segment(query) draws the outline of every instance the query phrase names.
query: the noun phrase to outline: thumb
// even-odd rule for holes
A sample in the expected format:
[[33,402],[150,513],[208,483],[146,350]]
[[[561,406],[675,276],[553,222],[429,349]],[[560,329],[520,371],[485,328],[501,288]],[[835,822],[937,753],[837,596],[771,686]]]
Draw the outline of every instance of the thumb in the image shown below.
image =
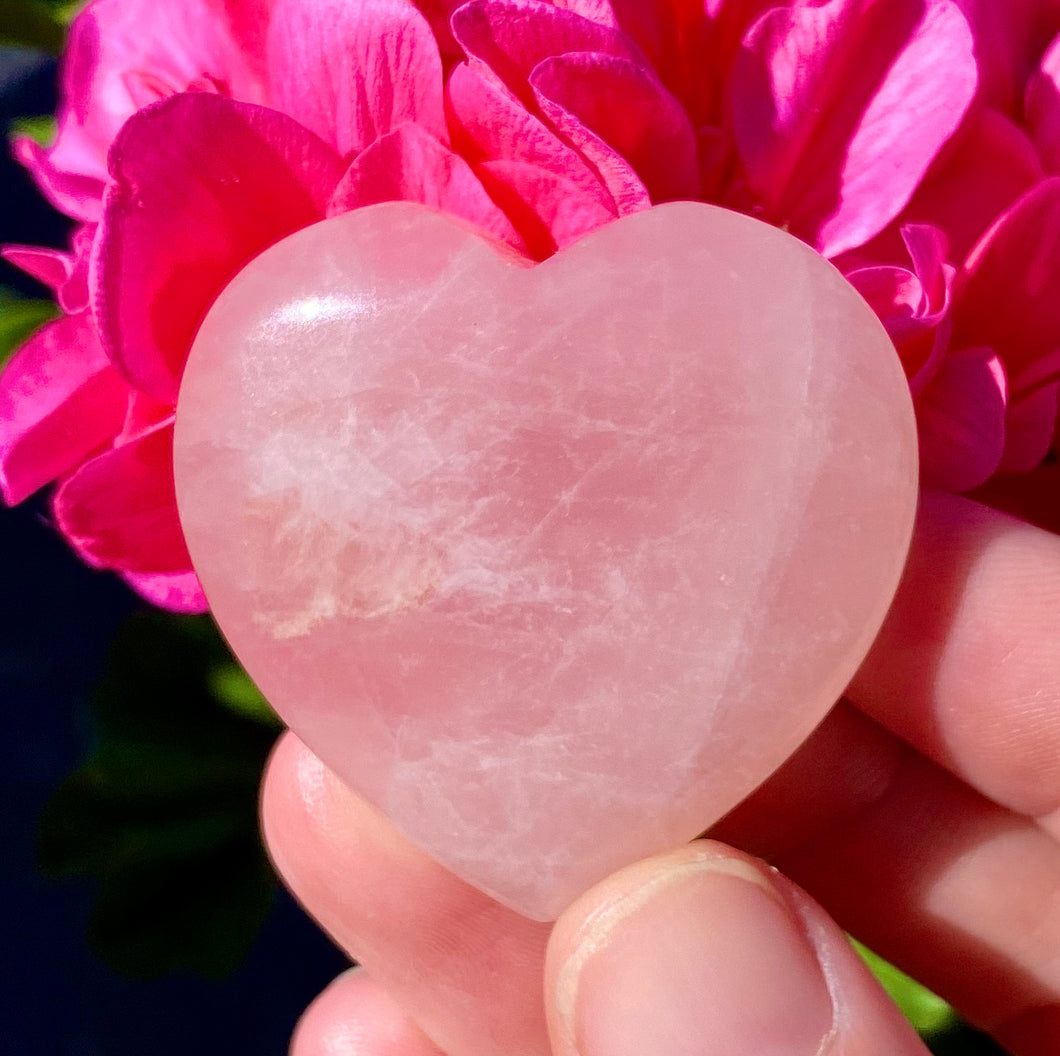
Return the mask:
[[762,863],[721,844],[699,841],[676,852],[644,861],[619,872],[581,897],[559,920],[550,943],[547,965],[550,1029],[555,1056],[800,1056],[924,1056],[928,1051],[861,962],[838,927],[799,889]]

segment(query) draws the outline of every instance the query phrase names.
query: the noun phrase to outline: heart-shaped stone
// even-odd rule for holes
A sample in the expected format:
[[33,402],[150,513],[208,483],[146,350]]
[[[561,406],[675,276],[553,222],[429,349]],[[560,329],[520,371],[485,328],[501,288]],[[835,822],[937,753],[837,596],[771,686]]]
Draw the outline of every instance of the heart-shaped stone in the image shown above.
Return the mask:
[[800,743],[841,692],[875,636],[898,580],[915,512],[916,438],[908,390],[894,350],[875,316],[831,266],[795,238],[750,218],[697,203],[672,203],[615,222],[534,268],[446,217],[404,202],[355,211],[299,232],[260,255],[225,289],[203,324],[188,364],[178,407],[176,466],[180,512],[191,552],[219,625],[269,701],[329,766],[449,868],[525,914],[546,920],[611,869],[693,837],[751,791]]

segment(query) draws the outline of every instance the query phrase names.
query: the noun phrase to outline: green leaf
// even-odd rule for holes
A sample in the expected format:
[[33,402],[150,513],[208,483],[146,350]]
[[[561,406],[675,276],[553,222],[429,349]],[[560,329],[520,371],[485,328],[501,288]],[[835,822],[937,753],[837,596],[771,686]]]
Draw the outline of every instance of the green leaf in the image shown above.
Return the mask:
[[51,300],[21,298],[4,288],[0,287],[0,367],[7,361],[20,344],[32,333],[42,325],[59,314],[57,306]]
[[282,728],[281,721],[242,667],[236,661],[215,666],[210,673],[210,687],[213,694],[222,704],[239,714],[271,727]]
[[65,38],[64,18],[66,13],[60,5],[39,0],[4,0],[0,7],[0,42],[33,48],[57,54],[61,51]]
[[88,0],[36,0],[40,5],[46,8],[57,21],[64,25],[68,25],[80,10],[87,5]]
[[[41,815],[37,855],[42,869],[56,876],[89,875],[98,879],[97,894],[89,923],[89,937],[99,956],[116,969],[145,979],[180,970],[218,979],[238,967],[272,904],[276,884],[258,835],[257,796],[263,766],[279,728],[276,720],[262,721],[266,704],[248,706],[249,692],[232,657],[212,621],[204,617],[179,617],[151,612],[135,616],[118,632],[106,672],[93,699],[98,741],[89,759],[58,788]],[[245,697],[243,709],[219,698],[218,691]]]
[[21,117],[12,122],[9,128],[10,133],[17,135],[27,136],[43,147],[49,147],[53,142],[57,133],[57,123],[55,117],[51,115],[40,115],[36,116]]
[[923,1036],[928,1037],[939,1034],[954,1027],[958,1021],[956,1014],[949,1004],[861,944],[855,941],[854,945],[863,959],[906,1017]]

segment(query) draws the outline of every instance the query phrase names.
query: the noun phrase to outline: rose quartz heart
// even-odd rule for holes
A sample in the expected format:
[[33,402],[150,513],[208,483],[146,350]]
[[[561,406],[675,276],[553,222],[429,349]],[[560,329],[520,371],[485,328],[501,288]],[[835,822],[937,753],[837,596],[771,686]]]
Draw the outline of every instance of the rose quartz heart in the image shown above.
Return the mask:
[[673,203],[615,222],[535,268],[418,205],[390,203],[346,214],[297,233],[255,259],[225,290],[204,322],[186,371],[178,409],[176,465],[180,510],[191,553],[220,626],[269,700],[321,759],[449,868],[520,911],[545,920],[613,868],[691,838],[752,790],[798,745],[842,691],[873,639],[899,579],[915,506],[916,440],[909,394],[893,347],[873,314],[831,266],[795,238],[744,216],[696,203]]

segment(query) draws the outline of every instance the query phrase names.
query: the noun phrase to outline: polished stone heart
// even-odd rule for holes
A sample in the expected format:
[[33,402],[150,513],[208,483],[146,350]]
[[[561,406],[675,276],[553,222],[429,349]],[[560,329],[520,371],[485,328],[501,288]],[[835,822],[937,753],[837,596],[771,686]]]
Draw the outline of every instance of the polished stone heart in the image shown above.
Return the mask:
[[875,316],[828,263],[787,234],[741,215],[695,203],[673,203],[618,221],[532,268],[454,221],[415,205],[389,203],[330,219],[284,240],[249,265],[222,294],[203,324],[188,365],[178,407],[176,466],[180,511],[190,550],[220,627],[270,702],[329,766],[449,868],[520,911],[545,920],[611,869],[693,837],[753,789],[799,744],[843,690],[876,633],[899,578],[915,507],[916,439],[908,390],[894,350]]

